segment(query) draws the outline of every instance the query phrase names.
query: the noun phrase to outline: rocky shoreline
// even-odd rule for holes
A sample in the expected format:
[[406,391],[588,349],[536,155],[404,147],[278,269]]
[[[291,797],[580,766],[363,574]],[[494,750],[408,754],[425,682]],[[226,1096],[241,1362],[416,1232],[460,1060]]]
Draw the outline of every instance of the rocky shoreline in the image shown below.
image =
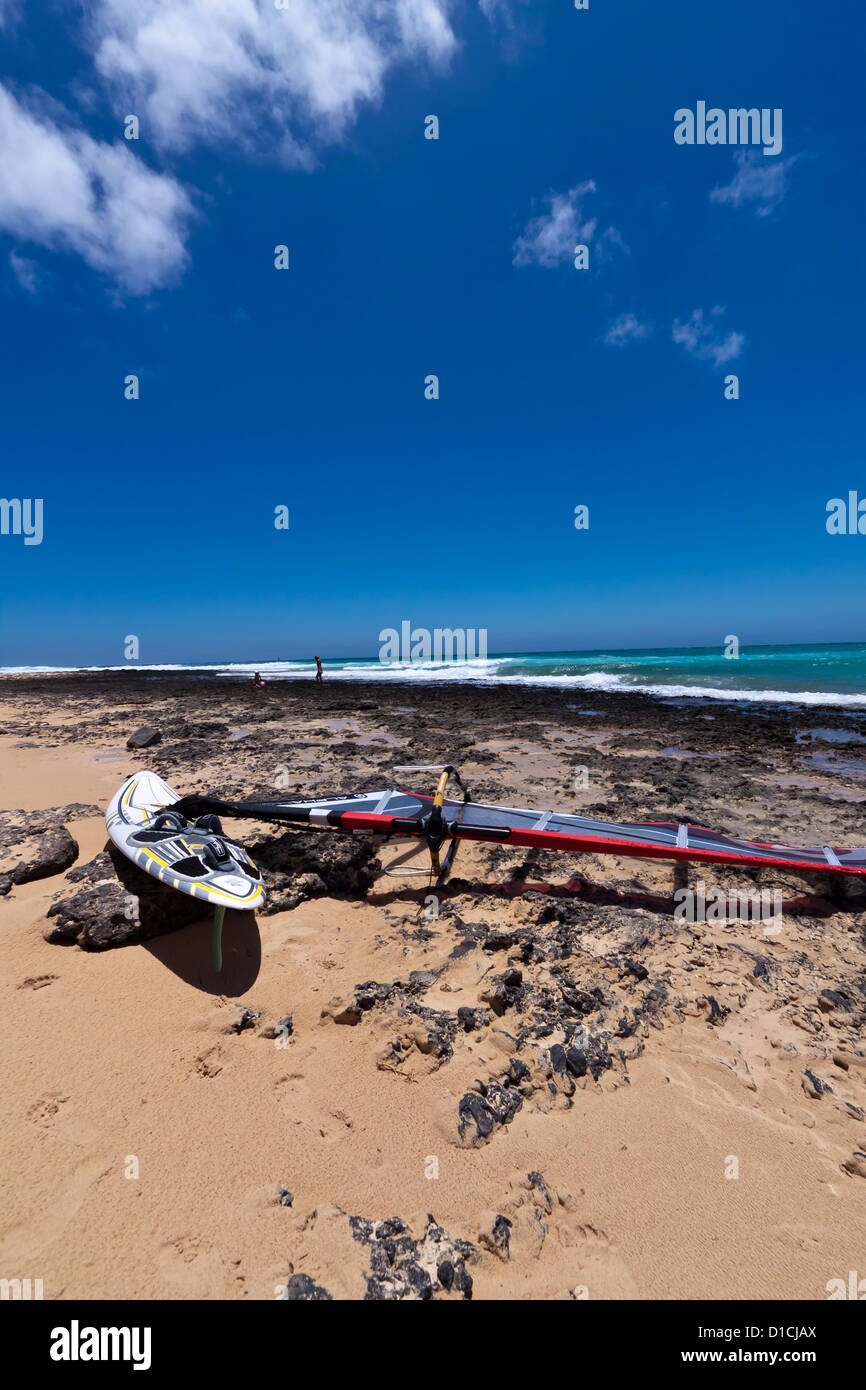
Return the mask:
[[[218,1079],[243,1035],[265,1050],[282,1034],[309,1074],[336,1048],[355,1080],[380,1076],[392,1086],[394,1112],[425,1116],[444,1146],[489,1164],[527,1126],[535,1133],[538,1162],[498,1174],[502,1201],[464,1218],[403,1207],[399,1183],[383,1220],[383,1192],[364,1216],[327,1182],[305,1202],[296,1175],[277,1173],[295,1243],[318,1253],[284,1276],[287,1299],[470,1297],[479,1277],[490,1295],[516,1264],[524,1277],[564,1248],[582,1249],[593,1221],[557,1169],[557,1144],[540,1137],[554,1117],[617,1093],[641,1088],[645,1062],[665,1058],[669,1037],[686,1037],[696,1065],[718,1067],[753,1103],[772,1078],[770,1114],[793,1110],[822,1133],[822,1158],[844,1182],[866,1179],[863,1126],[866,1109],[866,900],[858,882],[776,871],[700,866],[705,888],[781,892],[781,919],[682,922],[673,914],[675,886],[699,875],[667,863],[462,844],[451,879],[432,895],[427,881],[385,876],[400,847],[349,837],[241,823],[232,829],[260,865],[270,899],[254,942],[245,923],[233,932],[227,977],[244,1013],[197,1055],[198,1075]],[[230,679],[101,674],[10,678],[0,682],[1,734],[17,756],[83,750],[117,786],[135,767],[150,766],[182,793],[206,790],[218,796],[315,796],[389,785],[396,764],[457,762],[476,798],[589,812],[602,818],[681,820],[780,843],[855,843],[864,839],[866,756],[861,716],[838,708],[744,709],[740,705],[539,689],[275,683],[258,693]],[[0,813],[0,913],[26,885],[46,881],[41,932],[47,942],[97,950],[165,937],[161,950],[201,913],[193,901],[162,887],[108,849],[82,861],[69,824],[105,813],[82,784],[81,802]],[[322,977],[269,1005],[262,941],[322,908],[337,924]],[[143,751],[126,749],[128,735],[144,723],[159,731],[159,740]],[[622,1291],[641,1286],[612,1256],[608,1274]],[[352,1270],[339,1276],[327,1253],[331,1241]]]

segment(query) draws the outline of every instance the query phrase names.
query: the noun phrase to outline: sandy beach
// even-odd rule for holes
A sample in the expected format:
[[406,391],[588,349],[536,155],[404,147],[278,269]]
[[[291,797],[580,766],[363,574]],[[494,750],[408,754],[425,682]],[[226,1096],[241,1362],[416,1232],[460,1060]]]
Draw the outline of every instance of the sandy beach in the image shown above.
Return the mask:
[[[462,844],[450,879],[431,905],[427,880],[385,874],[398,859],[420,867],[424,851],[406,845],[242,822],[230,827],[261,866],[269,896],[265,912],[227,917],[222,972],[210,964],[210,920],[143,925],[129,913],[106,846],[105,805],[130,771],[150,766],[182,794],[206,790],[222,796],[311,796],[392,785],[395,764],[456,762],[477,799],[631,819],[686,820],[736,835],[796,845],[863,844],[866,776],[860,716],[837,708],[775,709],[544,689],[275,682],[259,693],[228,679],[123,673],[7,677],[0,681],[0,933],[4,1072],[0,1275],[43,1280],[45,1299],[469,1298],[480,1299],[826,1299],[828,1283],[862,1264],[866,1087],[866,888],[816,875],[675,865]],[[784,915],[772,922],[684,922],[674,917],[675,888],[701,879],[707,889],[780,891]],[[133,753],[125,741],[142,724],[160,730],[159,744]],[[579,1028],[586,1069],[560,1060]]]

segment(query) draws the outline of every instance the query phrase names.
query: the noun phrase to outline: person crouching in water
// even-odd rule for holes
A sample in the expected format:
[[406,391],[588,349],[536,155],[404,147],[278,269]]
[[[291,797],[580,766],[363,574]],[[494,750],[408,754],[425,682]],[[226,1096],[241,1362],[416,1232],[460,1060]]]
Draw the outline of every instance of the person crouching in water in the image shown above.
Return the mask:
[[256,670],[252,683],[253,688],[257,690],[265,688],[266,683],[263,679],[260,673]]

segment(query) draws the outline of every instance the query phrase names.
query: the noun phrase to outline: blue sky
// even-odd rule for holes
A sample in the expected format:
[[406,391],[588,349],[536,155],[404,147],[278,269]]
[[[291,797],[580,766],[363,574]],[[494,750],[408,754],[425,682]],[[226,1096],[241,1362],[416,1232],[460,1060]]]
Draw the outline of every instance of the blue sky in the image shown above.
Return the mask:
[[[94,0],[82,6],[0,1],[0,395],[3,442],[0,497],[44,499],[43,543],[0,534],[0,664],[120,664],[126,634],[139,636],[143,662],[374,654],[382,627],[486,627],[490,651],[673,645],[862,639],[866,536],[828,536],[826,502],[866,486],[862,432],[863,342],[862,17],[853,5],[735,1],[723,7],[593,0],[583,13],[564,0],[402,1],[381,10],[372,0],[221,5],[219,18],[200,0]],[[697,104],[783,110],[783,153],[674,143],[674,111]],[[590,269],[573,269],[575,242],[590,246]],[[289,245],[291,269],[274,270],[275,245]],[[140,117],[140,140],[122,138],[127,114]],[[127,374],[140,376],[140,400],[123,399]],[[737,373],[741,399],[724,400],[724,379]],[[589,506],[589,530],[573,528],[575,505]],[[427,374],[439,375],[440,399],[424,400]],[[424,118],[439,117],[440,139],[424,140]],[[277,505],[290,508],[289,531],[273,528]]]

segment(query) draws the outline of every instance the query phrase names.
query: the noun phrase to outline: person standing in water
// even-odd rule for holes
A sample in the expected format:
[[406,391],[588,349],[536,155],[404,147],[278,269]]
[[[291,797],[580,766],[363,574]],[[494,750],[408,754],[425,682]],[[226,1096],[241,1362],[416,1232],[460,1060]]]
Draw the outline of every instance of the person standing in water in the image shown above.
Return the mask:
[[322,661],[319,655],[314,658],[317,666],[316,679],[320,683],[323,679]]

